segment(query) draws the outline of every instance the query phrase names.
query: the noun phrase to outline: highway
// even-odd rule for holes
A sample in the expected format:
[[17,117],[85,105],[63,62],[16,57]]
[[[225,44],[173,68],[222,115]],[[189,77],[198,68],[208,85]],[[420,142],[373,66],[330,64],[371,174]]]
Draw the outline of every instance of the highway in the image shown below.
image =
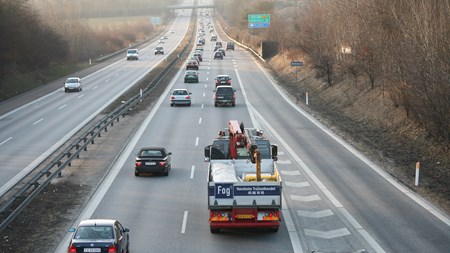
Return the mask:
[[[157,40],[140,50],[140,57],[138,61],[127,61],[124,54],[121,60],[82,78],[83,86],[83,91],[66,93],[64,91],[62,82],[60,88],[32,102],[0,116],[0,195],[2,195],[20,179],[40,163],[56,149],[64,143],[83,126],[98,114],[112,102],[148,73],[152,68],[165,59],[165,56],[152,54],[158,42]],[[169,39],[163,44],[166,56],[177,47],[187,31],[190,17],[186,15],[177,17],[171,27],[175,32],[174,34],[166,33]]]
[[[212,55],[214,46],[207,35],[203,61],[200,66],[200,83],[183,84],[184,68],[180,70],[148,115],[78,219],[101,218],[119,219],[130,230],[131,252],[322,252],[448,252],[450,248],[450,218],[398,183],[380,168],[290,101],[252,54],[238,45],[235,51],[228,50],[223,60],[213,60]],[[260,128],[271,141],[279,146],[279,166],[284,185],[283,192],[284,197],[282,225],[277,233],[251,230],[226,230],[218,234],[210,234],[208,223],[206,165],[203,159],[203,149],[231,119],[238,120],[247,126]],[[27,107],[0,118],[0,131],[1,186],[19,172],[7,170],[13,167],[25,167],[34,161],[8,161],[7,154],[16,156],[22,145],[36,144],[24,156],[38,157],[96,112],[145,73],[152,64],[161,59],[151,55],[154,44],[146,50],[141,51],[143,58],[137,62],[120,61],[90,77],[84,78],[83,92],[67,94],[60,90],[36,101]],[[142,146],[163,146],[172,152],[172,169],[169,176],[134,176],[134,152]],[[236,107],[214,107],[213,100],[214,79],[219,74],[229,74],[237,93]],[[192,93],[192,107],[170,107],[169,94],[173,88],[188,88]],[[175,36],[180,39],[186,33],[189,17],[185,16],[175,20],[176,35],[171,35],[164,48],[176,45]],[[70,235],[68,232],[55,252],[66,252]],[[221,42],[228,40],[216,24]],[[33,136],[23,140],[29,134]]]

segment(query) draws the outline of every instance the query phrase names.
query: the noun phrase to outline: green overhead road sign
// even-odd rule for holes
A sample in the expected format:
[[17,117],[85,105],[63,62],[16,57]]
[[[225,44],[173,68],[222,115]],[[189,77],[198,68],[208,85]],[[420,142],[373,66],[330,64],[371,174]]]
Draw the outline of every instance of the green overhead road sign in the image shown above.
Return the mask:
[[266,23],[270,23],[270,14],[249,14],[248,17],[248,22],[253,23],[263,22]]

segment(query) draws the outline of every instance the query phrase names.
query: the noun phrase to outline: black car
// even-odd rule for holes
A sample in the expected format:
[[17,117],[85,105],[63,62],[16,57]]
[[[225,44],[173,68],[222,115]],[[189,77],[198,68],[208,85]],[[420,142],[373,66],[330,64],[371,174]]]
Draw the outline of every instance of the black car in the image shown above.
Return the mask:
[[124,227],[119,221],[106,219],[94,219],[90,220],[85,220],[81,221],[77,228],[71,228],[69,231],[74,233],[69,245],[68,252],[71,253],[94,252],[129,252],[129,229]]
[[165,148],[161,147],[144,147],[146,148],[141,148],[137,154],[135,161],[135,176],[140,176],[141,173],[149,172],[152,173],[163,173],[163,175],[168,176],[169,172],[171,168],[171,152],[168,152]]
[[214,54],[214,59],[223,59],[223,53],[220,51],[216,51]]
[[234,89],[230,86],[221,85],[216,87],[215,92],[214,99],[214,103],[215,107],[219,106],[220,105],[226,105],[228,104],[234,107],[235,105],[236,96],[235,93],[235,89]]
[[215,46],[219,46],[222,47],[223,46],[221,41],[216,41]]
[[230,41],[228,42],[227,43],[227,48],[226,46],[227,51],[229,49],[235,50],[234,46],[234,42]]

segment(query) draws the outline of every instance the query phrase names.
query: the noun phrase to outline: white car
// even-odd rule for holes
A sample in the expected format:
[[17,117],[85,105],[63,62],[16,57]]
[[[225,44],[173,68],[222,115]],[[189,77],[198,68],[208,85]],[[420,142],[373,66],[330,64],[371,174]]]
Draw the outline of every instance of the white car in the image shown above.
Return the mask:
[[128,49],[127,52],[127,60],[138,60],[139,56],[139,52],[138,49]]
[[74,91],[78,91],[78,92],[82,91],[82,83],[80,78],[78,77],[69,77],[64,84],[64,88],[65,92]]
[[191,96],[189,95],[193,94],[186,89],[174,89],[170,97],[170,104],[171,106],[178,105],[184,105],[191,106]]

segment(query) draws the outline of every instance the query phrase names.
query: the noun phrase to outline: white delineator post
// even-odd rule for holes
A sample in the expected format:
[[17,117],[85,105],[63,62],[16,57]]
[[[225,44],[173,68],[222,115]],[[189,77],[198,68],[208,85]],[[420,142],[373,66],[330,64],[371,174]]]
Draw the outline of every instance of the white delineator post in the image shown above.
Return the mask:
[[310,104],[309,103],[308,92],[306,92],[306,105]]
[[419,184],[419,174],[420,166],[420,162],[417,162],[416,165],[415,181],[415,186],[418,186]]

